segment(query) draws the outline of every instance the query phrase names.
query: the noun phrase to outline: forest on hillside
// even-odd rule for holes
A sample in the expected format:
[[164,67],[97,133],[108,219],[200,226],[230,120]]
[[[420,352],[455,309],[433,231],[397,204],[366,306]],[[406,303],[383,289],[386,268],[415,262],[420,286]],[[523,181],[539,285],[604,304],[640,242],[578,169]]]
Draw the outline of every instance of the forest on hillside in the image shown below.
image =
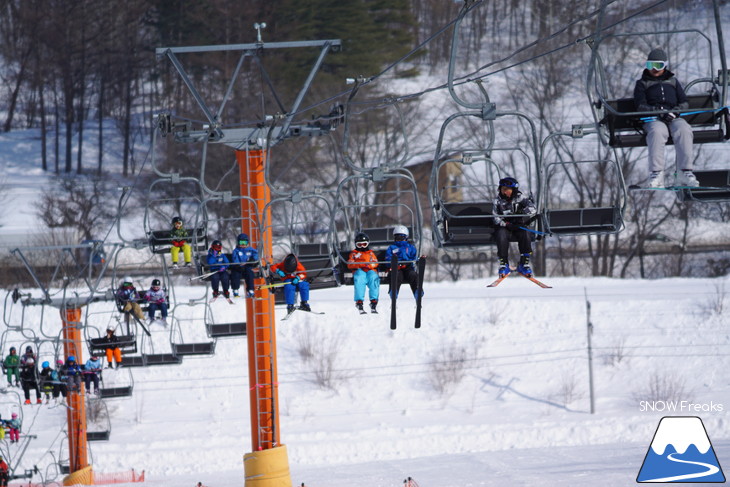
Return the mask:
[[[346,140],[341,129],[326,137],[289,140],[272,154],[273,182],[287,190],[319,188],[330,192],[351,171],[343,162],[343,149],[352,163],[364,169],[406,159],[430,165],[436,135],[444,111],[455,107],[426,101],[427,90],[442,89],[452,49],[453,22],[464,8],[473,8],[458,30],[457,68],[462,77],[478,81],[459,88],[469,96],[494,95],[499,107],[527,112],[537,124],[537,141],[516,134],[508,142],[556,158],[581,158],[576,146],[559,142],[542,149],[539,141],[573,123],[577,111],[587,123],[591,113],[585,102],[585,75],[590,56],[590,35],[596,28],[598,7],[605,7],[602,24],[618,29],[659,30],[682,28],[696,19],[700,29],[708,29],[709,0],[587,2],[576,0],[465,0],[251,0],[244,2],[229,0],[131,0],[123,2],[36,0],[5,0],[0,11],[0,131],[39,128],[42,168],[61,177],[58,189],[45,195],[40,215],[49,227],[78,226],[83,235],[91,238],[94,227],[114,219],[113,208],[99,203],[107,190],[104,143],[107,130],[122,135],[121,165],[123,177],[143,176],[137,182],[148,186],[154,176],[141,173],[140,146],[149,145],[157,113],[168,111],[180,120],[201,121],[198,106],[168,59],[156,56],[156,48],[257,43],[256,23],[267,23],[260,33],[264,43],[341,39],[342,47],[328,53],[304,99],[298,121],[320,119],[348,100],[351,87],[345,84],[345,78],[376,79],[359,92]],[[694,205],[634,194],[627,216],[627,230],[619,234],[553,240],[548,248],[539,242],[537,266],[554,274],[635,275],[638,259],[644,276],[644,246],[669,222],[680,222],[672,247],[658,259],[647,258],[647,275],[684,275],[694,261],[675,250],[689,247],[694,237],[691,222],[698,218],[726,222],[730,217],[727,205]],[[286,112],[317,56],[318,50],[280,51],[246,63],[236,85],[228,87],[237,59],[227,51],[185,56],[185,70],[206,100],[220,101],[231,91],[220,122],[229,126],[265,124],[267,117]],[[231,149],[210,144],[205,175],[200,175],[200,146],[165,144],[160,166],[184,176],[201,177],[206,187],[237,194],[239,180],[231,175]],[[614,176],[602,166],[600,171],[579,175],[585,181],[571,198],[599,205],[622,198]],[[451,140],[479,146],[493,136],[475,123],[466,123]],[[644,168],[640,151],[621,151],[617,163],[624,177],[636,177]],[[398,92],[398,83],[431,74],[439,81],[417,94]],[[618,44],[613,55],[618,59],[645,55],[646,45]],[[238,209],[213,202],[209,211],[222,220]],[[462,272],[462,265],[454,261],[440,263],[453,279]],[[730,259],[713,255],[715,272],[722,274],[730,265]],[[630,80],[636,67],[623,64],[610,69]],[[628,85],[618,75],[613,87],[619,95]],[[687,46],[677,59],[692,61],[693,49]],[[84,146],[93,130],[98,145],[92,149]],[[570,187],[569,180],[556,178],[555,182]],[[219,226],[217,233],[229,233],[229,227]],[[83,178],[88,184],[74,184],[74,178]],[[403,140],[418,135],[410,146]],[[565,199],[561,189],[555,200]]]

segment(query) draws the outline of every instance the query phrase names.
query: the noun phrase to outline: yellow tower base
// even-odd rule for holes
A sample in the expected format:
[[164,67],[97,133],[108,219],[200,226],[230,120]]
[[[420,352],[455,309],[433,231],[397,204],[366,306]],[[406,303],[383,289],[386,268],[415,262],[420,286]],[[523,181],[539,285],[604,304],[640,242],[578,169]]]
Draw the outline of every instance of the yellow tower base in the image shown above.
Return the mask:
[[94,476],[92,466],[88,466],[72,473],[63,479],[63,486],[80,485],[94,485]]
[[292,485],[290,476],[287,451],[285,444],[276,448],[268,449],[246,454],[243,458],[245,475],[245,487],[291,487]]

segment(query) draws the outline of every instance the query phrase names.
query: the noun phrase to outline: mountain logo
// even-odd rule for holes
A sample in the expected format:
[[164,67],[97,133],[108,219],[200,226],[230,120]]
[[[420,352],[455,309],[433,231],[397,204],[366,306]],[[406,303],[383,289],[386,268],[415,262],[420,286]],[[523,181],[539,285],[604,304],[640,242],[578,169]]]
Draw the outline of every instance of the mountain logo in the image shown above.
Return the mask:
[[699,417],[663,417],[660,421],[654,436],[636,480],[639,483],[699,482],[704,483],[724,483],[726,479],[718,461],[702,421]]

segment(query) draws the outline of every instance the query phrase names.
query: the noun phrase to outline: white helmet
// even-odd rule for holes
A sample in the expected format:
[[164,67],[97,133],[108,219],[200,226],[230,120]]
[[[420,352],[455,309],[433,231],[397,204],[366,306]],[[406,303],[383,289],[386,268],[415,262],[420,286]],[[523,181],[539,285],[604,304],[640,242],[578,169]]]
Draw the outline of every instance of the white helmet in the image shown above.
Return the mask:
[[133,280],[132,280],[131,276],[125,276],[122,281],[122,283],[126,283],[133,284]]
[[395,225],[393,228],[393,232],[394,236],[397,235],[404,235],[407,237],[409,236],[409,232],[407,227],[403,225]]

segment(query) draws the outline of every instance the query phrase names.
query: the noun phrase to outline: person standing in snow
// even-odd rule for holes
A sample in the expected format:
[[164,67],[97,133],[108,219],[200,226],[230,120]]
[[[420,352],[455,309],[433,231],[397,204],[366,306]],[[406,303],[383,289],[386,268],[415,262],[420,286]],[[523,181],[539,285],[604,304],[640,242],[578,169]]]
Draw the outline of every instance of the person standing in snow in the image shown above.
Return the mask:
[[409,233],[408,228],[403,225],[396,225],[393,230],[394,236],[394,242],[386,249],[385,256],[385,260],[389,263],[394,253],[398,257],[397,286],[395,290],[389,288],[389,294],[392,298],[397,297],[401,286],[403,282],[407,282],[416,298],[418,289],[418,273],[416,269],[416,262],[418,258],[418,251],[416,247],[408,241]]
[[506,177],[499,180],[498,194],[493,203],[494,224],[496,225],[495,238],[499,263],[499,277],[506,277],[511,271],[509,264],[509,244],[511,239],[517,240],[521,256],[517,271],[528,277],[532,277],[532,271],[529,260],[532,251],[530,235],[528,231],[520,227],[529,223],[532,218],[536,215],[537,211],[534,201],[520,192],[518,181],[512,177]]
[[364,312],[363,305],[366,287],[370,301],[370,308],[372,313],[376,313],[379,296],[380,279],[378,272],[378,259],[374,252],[369,248],[370,239],[367,234],[360,232],[355,236],[355,249],[350,252],[347,264],[348,269],[353,270],[354,298],[356,307],[361,313]]
[[671,133],[676,155],[676,169],[674,185],[681,186],[698,187],[699,183],[692,171],[693,167],[693,132],[689,123],[674,111],[689,109],[689,104],[684,89],[673,73],[668,68],[668,57],[664,49],[656,48],[649,53],[641,78],[635,82],[634,99],[636,110],[640,112],[650,112],[659,111],[663,112],[644,123],[648,153],[650,174],[648,186],[652,188],[665,187],[664,171],[665,167],[665,146]]
[[254,298],[254,268],[259,265],[259,255],[257,250],[253,247],[249,245],[249,238],[247,234],[242,233],[237,236],[237,244],[232,253],[232,264],[237,264],[230,267],[231,273],[231,286],[234,297],[239,297],[239,290],[241,282],[243,276],[246,292],[246,297],[250,298]]

